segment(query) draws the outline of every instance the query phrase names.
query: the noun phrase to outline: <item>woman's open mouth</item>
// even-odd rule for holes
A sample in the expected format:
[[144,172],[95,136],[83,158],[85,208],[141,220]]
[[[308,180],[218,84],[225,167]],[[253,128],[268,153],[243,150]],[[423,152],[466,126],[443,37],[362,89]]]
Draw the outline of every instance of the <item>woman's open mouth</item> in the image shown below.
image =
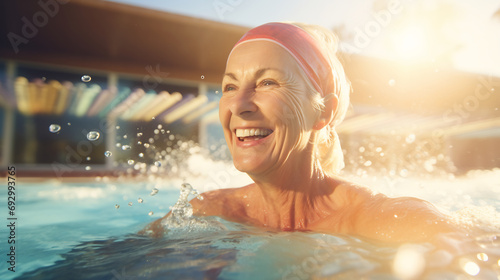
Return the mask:
[[261,128],[248,128],[243,129],[235,129],[235,134],[239,141],[244,142],[254,141],[262,139],[268,136],[273,133],[273,130],[269,129]]

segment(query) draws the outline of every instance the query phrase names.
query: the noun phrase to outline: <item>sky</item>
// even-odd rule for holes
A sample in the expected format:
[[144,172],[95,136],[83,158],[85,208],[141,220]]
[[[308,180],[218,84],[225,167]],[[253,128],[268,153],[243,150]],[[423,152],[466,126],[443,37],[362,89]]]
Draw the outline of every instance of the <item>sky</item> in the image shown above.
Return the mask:
[[112,1],[227,23],[251,27],[273,21],[297,21],[321,25],[330,29],[335,29],[341,38],[341,50],[348,52],[404,61],[409,63],[422,61],[436,64],[436,68],[443,67],[450,67],[464,71],[500,77],[500,16],[492,16],[496,13],[500,14],[500,0],[308,0],[234,0],[112,0]]

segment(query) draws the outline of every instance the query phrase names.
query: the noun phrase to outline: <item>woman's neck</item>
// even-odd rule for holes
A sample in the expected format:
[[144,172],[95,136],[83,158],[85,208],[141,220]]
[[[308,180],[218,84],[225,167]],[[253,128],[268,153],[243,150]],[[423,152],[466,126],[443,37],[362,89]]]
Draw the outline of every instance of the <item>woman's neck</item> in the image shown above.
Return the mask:
[[305,230],[310,223],[320,218],[328,212],[324,207],[327,205],[331,206],[331,200],[326,203],[334,189],[331,178],[326,177],[320,169],[316,168],[313,162],[309,162],[302,160],[290,161],[284,166],[260,176],[251,176],[259,190],[258,196],[262,204],[259,208],[260,219],[263,223],[266,226],[283,230]]

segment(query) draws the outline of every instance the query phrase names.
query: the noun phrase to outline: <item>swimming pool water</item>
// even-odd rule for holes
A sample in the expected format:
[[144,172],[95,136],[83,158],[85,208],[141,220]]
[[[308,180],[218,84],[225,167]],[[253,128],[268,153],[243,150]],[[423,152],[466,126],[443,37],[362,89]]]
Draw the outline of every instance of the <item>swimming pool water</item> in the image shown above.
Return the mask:
[[[103,180],[75,183],[62,183],[58,180],[39,182],[19,182],[17,195],[16,272],[9,272],[5,266],[0,275],[1,279],[264,279],[409,279],[498,279],[500,273],[500,170],[473,173],[461,178],[422,179],[412,178],[394,178],[367,176],[355,179],[387,194],[396,196],[409,195],[429,200],[471,229],[470,243],[477,245],[473,250],[456,254],[439,250],[431,244],[384,244],[352,236],[294,232],[273,232],[218,220],[226,226],[225,230],[180,230],[170,232],[165,238],[157,239],[135,235],[146,224],[166,214],[178,197],[181,180],[121,181]],[[154,196],[150,196],[153,187],[160,191]],[[6,201],[6,193],[0,199]],[[200,185],[199,180],[193,186]]]

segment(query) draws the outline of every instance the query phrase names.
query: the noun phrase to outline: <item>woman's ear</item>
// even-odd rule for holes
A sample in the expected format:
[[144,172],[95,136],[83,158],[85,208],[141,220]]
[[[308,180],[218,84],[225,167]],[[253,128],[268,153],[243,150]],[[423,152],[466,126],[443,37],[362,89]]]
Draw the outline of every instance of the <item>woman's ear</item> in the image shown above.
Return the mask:
[[313,125],[313,129],[318,130],[320,130],[327,125],[332,121],[338,106],[338,97],[333,93],[331,93],[323,97],[324,101],[324,108],[315,124]]

